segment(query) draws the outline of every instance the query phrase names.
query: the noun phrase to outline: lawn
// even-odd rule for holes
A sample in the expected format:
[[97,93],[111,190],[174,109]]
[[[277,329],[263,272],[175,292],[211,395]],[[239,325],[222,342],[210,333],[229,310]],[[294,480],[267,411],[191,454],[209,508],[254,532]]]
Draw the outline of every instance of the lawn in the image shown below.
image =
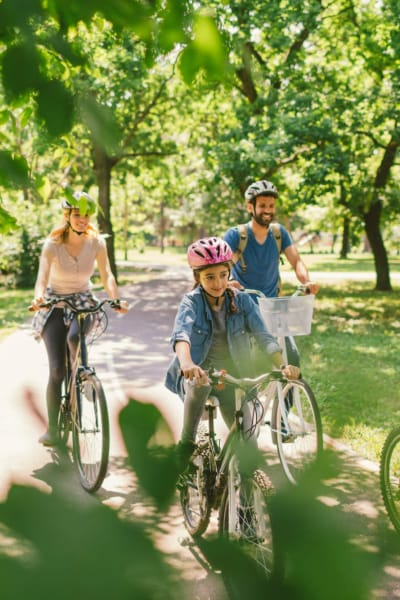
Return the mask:
[[[352,256],[347,260],[340,260],[329,254],[303,254],[304,260],[311,271],[343,273],[356,271],[365,273],[366,281],[353,281],[339,276],[336,282],[323,285],[316,299],[311,336],[298,336],[297,341],[301,353],[303,375],[311,384],[320,407],[325,432],[350,446],[356,452],[366,458],[376,461],[379,457],[384,438],[391,426],[400,423],[400,372],[398,359],[400,327],[400,283],[398,278],[393,278],[394,291],[389,293],[374,292],[374,273],[372,257],[363,255]],[[184,251],[166,252],[162,254],[157,250],[151,250],[145,254],[131,253],[127,264],[118,256],[120,285],[127,284],[152,277],[165,264],[186,264]],[[2,288],[0,298],[0,340],[30,318],[27,308],[32,297],[32,290],[11,290]],[[395,256],[390,261],[391,273],[400,273],[400,257]],[[285,293],[291,293],[291,286],[285,284]],[[289,270],[287,264],[282,270]]]

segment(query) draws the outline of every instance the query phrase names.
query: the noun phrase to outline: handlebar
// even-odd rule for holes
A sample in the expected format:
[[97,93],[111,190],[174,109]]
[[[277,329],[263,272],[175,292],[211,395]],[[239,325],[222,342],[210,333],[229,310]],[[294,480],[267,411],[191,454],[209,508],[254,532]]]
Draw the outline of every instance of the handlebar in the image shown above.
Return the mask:
[[280,370],[274,370],[257,376],[253,378],[246,377],[244,378],[237,378],[231,375],[226,370],[209,369],[208,375],[212,382],[216,383],[218,385],[222,385],[226,382],[242,389],[242,390],[247,391],[251,389],[273,381],[287,381],[287,379]]
[[[106,299],[99,302],[95,305],[91,307],[81,308],[76,308],[70,299],[70,296],[58,296],[49,300],[38,305],[39,308],[51,308],[57,304],[63,303],[69,307],[74,313],[79,314],[90,314],[98,312],[106,303],[112,308],[117,309],[121,307],[121,301],[118,299]],[[27,309],[31,312],[35,311],[34,305],[30,305]]]
[[[309,286],[303,284],[299,284],[296,288],[295,292],[291,295],[294,296],[309,295],[311,292]],[[244,288],[243,291],[250,294],[265,298],[266,297],[264,293],[256,289]]]

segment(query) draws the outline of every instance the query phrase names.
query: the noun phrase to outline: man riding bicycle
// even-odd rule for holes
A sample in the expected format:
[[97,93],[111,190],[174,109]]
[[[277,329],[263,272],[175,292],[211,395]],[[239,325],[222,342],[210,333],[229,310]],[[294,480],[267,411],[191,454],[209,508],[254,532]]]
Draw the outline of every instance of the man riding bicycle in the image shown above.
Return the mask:
[[[274,222],[278,192],[274,184],[265,180],[253,182],[246,190],[245,195],[246,207],[252,219],[242,227],[231,227],[224,235],[224,239],[232,249],[235,263],[232,268],[232,278],[231,285],[240,289],[246,288],[258,290],[268,297],[276,297],[279,293],[280,280],[279,271],[280,253],[284,254],[292,267],[299,282],[307,286],[309,293],[316,294],[319,289],[319,285],[310,280],[309,273],[297,250],[290,235],[284,226]],[[287,337],[286,342],[288,361],[294,365],[299,365],[299,355],[293,339]]]

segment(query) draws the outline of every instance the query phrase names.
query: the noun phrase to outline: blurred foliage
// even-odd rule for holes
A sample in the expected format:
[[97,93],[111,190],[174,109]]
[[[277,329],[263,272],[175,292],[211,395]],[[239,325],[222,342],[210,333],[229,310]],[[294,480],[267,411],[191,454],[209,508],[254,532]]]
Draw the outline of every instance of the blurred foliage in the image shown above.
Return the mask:
[[[71,463],[62,459],[55,469],[52,494],[44,493],[29,487],[13,486],[7,498],[0,506],[0,522],[8,539],[8,544],[0,549],[0,576],[2,584],[2,596],[5,600],[23,597],[27,589],[31,598],[70,598],[72,587],[86,598],[183,599],[179,572],[168,565],[165,557],[154,545],[151,523],[136,517],[124,518],[92,497],[76,493],[77,480]],[[248,596],[255,600],[267,597],[297,600],[337,600],[366,600],[381,571],[383,556],[377,539],[374,553],[362,548],[354,542],[349,521],[340,511],[327,506],[318,498],[326,493],[326,481],[338,476],[341,466],[335,454],[326,453],[325,458],[306,473],[297,487],[287,486],[274,495],[271,502],[271,517],[279,556],[284,557],[284,574],[280,571],[271,578],[266,578],[236,544],[210,536],[198,540],[199,548],[213,569],[222,572],[233,600]],[[174,450],[168,443],[172,434],[155,406],[131,401],[121,412],[120,420],[130,463],[136,472],[139,485],[161,511],[168,509],[175,498],[171,491],[176,481],[176,469],[171,459]]]

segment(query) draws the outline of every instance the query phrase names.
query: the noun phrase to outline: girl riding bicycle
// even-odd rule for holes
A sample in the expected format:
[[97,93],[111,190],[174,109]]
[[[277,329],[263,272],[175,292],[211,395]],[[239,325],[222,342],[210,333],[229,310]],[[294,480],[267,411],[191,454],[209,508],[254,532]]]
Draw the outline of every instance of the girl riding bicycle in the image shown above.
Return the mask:
[[[93,306],[97,302],[92,293],[90,280],[97,262],[101,281],[110,299],[119,299],[119,293],[116,281],[110,267],[105,240],[90,222],[90,217],[96,213],[96,202],[86,192],[77,192],[63,200],[61,206],[63,210],[64,222],[62,226],[53,230],[45,241],[42,249],[32,305],[32,309],[38,311],[34,318],[33,325],[37,338],[43,338],[47,350],[49,365],[49,377],[46,394],[48,417],[48,429],[38,441],[47,447],[57,445],[57,420],[61,398],[61,387],[64,376],[66,341],[70,350],[72,363],[75,355],[78,338],[78,326],[76,316],[67,308],[40,309],[40,304],[56,295],[69,295],[72,303],[78,308]],[[89,333],[96,324],[96,317],[87,316],[85,326],[85,335]],[[124,314],[128,309],[128,304],[121,301],[118,311]]]
[[[180,396],[184,401],[183,427],[178,452],[181,470],[185,467],[194,449],[197,429],[207,399],[211,391],[219,398],[221,414],[228,428],[234,420],[235,408],[234,393],[230,390],[212,390],[207,374],[208,368],[224,369],[234,376],[242,377],[255,375],[251,358],[251,336],[255,338],[261,350],[270,358],[273,365],[281,370],[285,377],[296,380],[299,375],[299,368],[284,364],[281,349],[276,340],[268,331],[261,316],[258,306],[249,295],[228,286],[232,263],[232,250],[224,240],[213,237],[198,240],[189,246],[187,256],[195,281],[194,289],[183,298],[177,312],[171,342],[176,354],[169,367],[165,383],[167,388]],[[252,414],[247,405],[244,410],[244,430],[251,432]]]

